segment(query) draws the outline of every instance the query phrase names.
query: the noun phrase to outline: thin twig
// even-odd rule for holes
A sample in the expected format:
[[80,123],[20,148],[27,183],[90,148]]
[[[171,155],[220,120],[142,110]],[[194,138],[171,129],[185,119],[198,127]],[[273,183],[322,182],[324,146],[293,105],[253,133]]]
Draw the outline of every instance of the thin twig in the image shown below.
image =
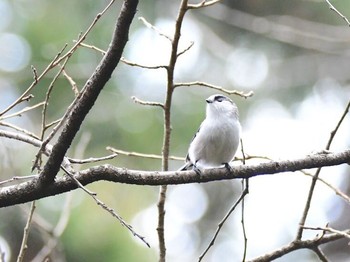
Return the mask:
[[41,102],[37,104],[32,106],[26,107],[23,109],[19,111],[9,115],[6,115],[2,117],[0,117],[0,121],[17,116],[21,116],[22,114],[37,108],[42,106],[43,104],[44,106],[44,102]]
[[[350,197],[348,196],[343,192],[339,189],[334,186],[322,178],[320,177],[318,177],[318,180],[324,184],[328,187],[335,192],[335,194],[339,196],[344,200],[346,201],[346,203],[350,205]],[[303,170],[300,170],[300,172],[307,176],[313,177],[313,175]]]
[[6,180],[0,181],[0,186],[5,185],[3,184],[11,183],[15,181],[30,180],[38,177],[38,175],[30,175],[28,176],[15,176],[11,178]]
[[329,0],[325,0],[329,6],[329,8],[341,17],[348,25],[349,26],[350,26],[350,22],[347,18],[346,16],[345,16],[332,5]]
[[[241,212],[241,222],[243,235],[244,241],[244,246],[242,262],[244,262],[246,259],[247,252],[248,246],[248,242],[246,230],[245,221],[244,216],[245,218],[245,198],[242,199]],[[246,179],[242,179],[242,191],[243,191],[245,187],[248,192],[247,195],[249,192],[249,178]],[[241,150],[243,158],[242,160],[242,164],[245,165],[246,164],[245,157],[244,147],[243,143],[243,139],[242,138],[240,139],[241,145]]]
[[0,125],[5,126],[20,132],[25,134],[31,137],[39,140],[39,137],[33,133],[25,129],[19,127],[10,123],[2,121],[0,121]]
[[[243,262],[247,259],[246,258],[248,247],[248,242],[246,230],[245,221],[245,198],[242,199],[241,212],[241,222],[243,235],[244,241],[244,245],[242,261]],[[249,192],[249,179],[242,179],[242,190],[247,190],[247,195]]]
[[[59,71],[56,74],[52,80],[50,84],[46,93],[43,107],[42,112],[41,126],[40,137],[41,142],[44,138],[45,133],[48,127],[47,128],[46,122],[47,110],[51,94],[54,87],[54,85],[58,78],[61,74],[64,69],[64,67],[68,61],[70,57],[69,55],[64,61],[63,66],[61,66]],[[32,167],[32,172],[35,168],[39,170],[40,170],[42,162],[41,153],[42,155],[42,150],[49,141],[48,139],[39,150],[34,159]]]
[[223,0],[212,0],[208,1],[204,0],[203,1],[197,4],[190,4],[188,5],[188,9],[198,9],[203,7],[207,7],[213,5],[222,1]]
[[80,188],[93,198],[99,207],[100,206],[114,217],[136,237],[140,239],[143,243],[150,247],[150,244],[146,241],[145,237],[144,237],[139,234],[135,232],[131,225],[127,224],[123,219],[123,218],[116,213],[113,209],[107,206],[107,205],[97,198],[97,194],[96,193],[89,190],[85,187],[67,170],[63,167],[62,168],[64,171],[78,186]]
[[79,38],[67,53],[65,54],[54,62],[52,66],[56,66],[60,63],[67,57],[71,56],[73,54],[80,44],[82,42],[86,39],[87,36],[93,28],[98,21],[106,12],[113,4],[115,1],[116,0],[111,0],[107,5],[101,12],[96,15],[93,21],[90,25],[85,32],[80,35]]
[[[162,156],[161,155],[151,154],[147,154],[135,152],[126,151],[118,149],[108,146],[106,149],[117,154],[128,156],[139,157],[153,159],[157,159],[161,160],[162,158]],[[170,160],[185,161],[185,159],[184,157],[170,156],[169,157]]]
[[124,63],[130,66],[141,67],[139,68],[150,69],[167,69],[167,66],[165,65],[143,65],[139,63],[132,62],[128,60],[123,57],[122,56],[121,61]]
[[79,93],[79,90],[77,85],[76,83],[71,76],[70,77],[63,66],[62,74],[63,72],[63,75],[67,80],[71,86],[72,89],[76,97]]
[[0,113],[0,117],[9,111],[18,104],[25,100],[24,98],[28,97],[29,93],[45,75],[54,67],[54,63],[58,60],[62,53],[64,51],[67,46],[67,43],[58,53],[44,70],[41,74],[40,76],[37,76],[35,72],[34,75],[34,80],[30,86],[23,92],[21,96],[20,96],[10,105]]
[[151,106],[162,107],[160,108],[164,109],[164,104],[158,102],[154,102],[146,101],[141,100],[134,96],[132,96],[131,99],[136,103],[143,105]]
[[[319,175],[321,171],[321,168],[318,168],[314,176],[313,177],[310,187],[307,199],[305,205],[303,213],[299,223],[299,226],[296,237],[296,240],[301,240],[303,233],[303,227],[305,224],[311,204],[311,202],[316,184],[318,180]],[[329,151],[332,142],[345,117],[349,110],[350,106],[350,99],[335,128],[331,133],[325,149]]]
[[30,211],[27,220],[26,225],[25,225],[23,237],[21,245],[19,254],[17,258],[17,262],[22,262],[24,258],[26,250],[27,250],[27,243],[29,235],[30,228],[32,221],[33,214],[36,207],[35,205],[35,201],[33,201],[31,205]]
[[106,51],[93,45],[90,45],[82,42],[78,44],[80,45],[80,46],[91,49],[95,51],[97,51],[101,53],[103,55],[107,54],[106,53]]
[[31,64],[31,68],[33,73],[34,82],[37,83],[38,81],[38,76],[36,68],[32,65]]
[[[30,136],[19,133],[12,132],[10,131],[0,130],[0,137],[4,137],[24,142],[32,145],[36,147],[42,147],[42,141],[39,140],[39,139],[31,137]],[[43,150],[43,152],[45,155],[49,155],[51,153],[52,149],[52,145],[48,144],[47,144]],[[71,167],[70,163],[66,157],[64,157],[62,164],[67,168],[71,169]]]
[[238,205],[244,198],[249,192],[247,187],[246,186],[237,200],[224,217],[220,222],[218,225],[214,235],[209,244],[202,254],[199,256],[199,260],[197,261],[202,261],[202,260],[209,250],[214,244],[217,237],[225,222]]
[[55,120],[50,123],[46,124],[46,128],[49,128],[61,122],[62,120],[62,118],[58,118],[60,119]]
[[[71,212],[71,204],[73,197],[73,193],[71,192],[65,195],[66,196],[63,208],[59,219],[55,227],[52,231],[52,233],[49,239],[46,243],[38,253],[33,259],[32,262],[41,262],[52,253],[52,251],[57,245],[59,237],[62,235],[68,223]],[[91,138],[91,134],[85,132],[81,137],[75,149],[74,156],[76,158],[83,158],[86,149]],[[79,171],[79,167],[75,170]],[[41,228],[43,223],[40,223]]]
[[187,47],[176,55],[179,57],[188,51],[193,47],[194,43],[192,40],[189,45],[187,46],[189,47]]
[[118,156],[118,154],[111,154],[113,155],[103,156],[105,157],[96,158],[92,157],[87,159],[80,159],[68,158],[69,162],[73,164],[84,164],[98,162],[112,159]]
[[171,42],[174,40],[171,37],[164,33],[156,27],[154,26],[143,17],[139,17],[138,19],[143,22],[145,26],[153,30],[158,34],[163,37],[164,37]]
[[350,239],[350,234],[347,232],[350,230],[343,231],[337,230],[327,226],[325,227],[315,227],[307,226],[303,226],[304,229],[313,230],[319,230],[327,232],[334,233],[341,235],[346,238]]
[[66,196],[63,208],[61,212],[61,214],[57,223],[55,227],[52,232],[52,235],[46,243],[37,254],[31,261],[32,262],[39,262],[46,261],[47,257],[52,253],[53,249],[57,246],[58,240],[58,239],[63,233],[65,229],[68,224],[71,211],[71,202],[73,194],[69,192]]
[[[165,69],[168,67],[165,65],[157,65],[153,66],[147,65],[143,65],[139,63],[133,62],[123,57],[121,57],[120,61],[127,65],[132,66],[138,67],[146,69],[161,69],[161,68]],[[103,55],[105,55],[106,51],[93,45],[91,45],[84,43],[80,43],[79,45],[99,52]]]
[[326,147],[326,150],[329,150],[331,144],[337,132],[345,117],[348,113],[350,108],[350,99],[342,115],[335,128],[331,133],[331,135]]
[[232,94],[240,96],[244,98],[247,98],[253,96],[254,92],[252,91],[250,91],[246,93],[243,91],[231,90],[225,89],[222,87],[214,85],[199,81],[195,81],[193,82],[175,83],[174,85],[175,89],[177,87],[199,86],[202,86],[217,90],[225,93],[230,95]]
[[32,166],[32,171],[37,167],[37,163],[39,160],[41,154],[46,145],[48,144],[58,131],[61,128],[72,111],[75,105],[83,94],[83,92],[81,92],[73,101],[68,107],[62,118],[60,118],[58,122],[51,131],[51,133],[47,136],[45,140],[43,140],[41,145],[35,158],[34,162]]
[[[63,70],[63,67],[61,67],[52,80],[49,86],[45,96],[44,105],[42,111],[42,119],[41,124],[42,122],[41,135],[41,139],[39,140],[43,140],[44,134],[46,130],[46,114],[49,101],[54,85],[58,78],[61,74]],[[68,58],[64,60],[64,65],[68,62]]]
[[321,262],[329,262],[329,261],[325,255],[320,249],[321,248],[317,247],[310,250],[313,250],[316,255],[317,255]]

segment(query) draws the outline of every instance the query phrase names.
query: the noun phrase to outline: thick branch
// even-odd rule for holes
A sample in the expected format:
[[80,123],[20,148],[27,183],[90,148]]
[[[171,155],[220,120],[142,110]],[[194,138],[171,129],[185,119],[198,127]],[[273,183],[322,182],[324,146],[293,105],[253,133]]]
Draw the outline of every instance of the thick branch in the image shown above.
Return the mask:
[[129,28],[135,13],[138,2],[137,0],[125,0],[117,22],[114,34],[108,50],[106,54],[93,74],[85,84],[84,91],[80,99],[76,104],[68,118],[62,132],[58,138],[57,142],[54,146],[51,154],[41,174],[38,182],[42,184],[48,184],[53,182],[55,177],[59,170],[62,161],[75,136],[87,114],[94,104],[100,92],[110,78],[121,57],[125,45],[128,39]]
[[[218,180],[225,180],[241,178],[246,178],[263,175],[306,169],[350,163],[350,149],[339,153],[320,154],[310,155],[301,159],[277,161],[273,161],[256,165],[245,165],[232,167],[232,172],[228,173],[226,168],[211,169],[203,170],[200,177],[193,171],[171,171],[167,172],[130,170],[123,168],[119,168],[109,165],[96,166],[77,173],[75,177],[84,185],[101,180],[121,183],[141,185],[157,185],[180,184],[206,182]],[[37,182],[37,178],[17,185],[5,187],[0,190],[0,207],[9,206],[63,193],[77,188],[77,183],[70,178],[66,176],[55,179],[54,182],[42,188]]]

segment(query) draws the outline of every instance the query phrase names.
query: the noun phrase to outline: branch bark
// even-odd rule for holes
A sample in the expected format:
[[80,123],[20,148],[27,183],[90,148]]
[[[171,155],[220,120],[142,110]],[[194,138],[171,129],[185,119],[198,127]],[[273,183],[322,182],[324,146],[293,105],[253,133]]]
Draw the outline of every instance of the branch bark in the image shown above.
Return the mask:
[[[335,241],[336,240],[344,238],[345,237],[341,235],[336,233],[331,233],[333,234],[328,234],[321,237],[317,237],[313,239],[305,240],[296,240],[282,247],[277,250],[259,257],[248,261],[251,262],[268,262],[274,260],[283,256],[289,253],[299,249],[314,249],[323,244],[324,244]],[[350,231],[349,231],[345,233],[350,233]]]
[[[212,181],[254,177],[255,176],[273,174],[291,171],[329,166],[334,166],[342,164],[350,163],[350,149],[338,153],[318,154],[310,155],[300,159],[277,161],[273,161],[256,165],[245,165],[232,167],[232,172],[228,173],[226,168],[208,169],[203,171],[200,177],[193,171],[170,171],[166,172],[129,170],[124,168],[120,168],[109,165],[96,166],[76,173],[75,177],[83,186],[100,180],[104,180],[113,182],[140,185],[149,185],[153,186],[158,185],[197,183],[209,182]],[[10,206],[38,199],[63,193],[77,188],[76,182],[67,176],[57,178],[53,183],[41,188],[37,178],[12,186],[4,187],[0,189],[0,207]]]
[[86,116],[94,104],[100,92],[110,78],[120,59],[124,48],[127,42],[129,29],[135,13],[138,2],[137,0],[125,0],[122,9],[118,18],[115,30],[107,52],[101,61],[96,70],[87,82],[84,87],[82,96],[77,102],[72,110],[62,131],[56,143],[53,147],[52,152],[46,163],[40,176],[37,182],[45,187],[49,184],[53,183],[56,175],[58,172],[63,159],[66,153]]

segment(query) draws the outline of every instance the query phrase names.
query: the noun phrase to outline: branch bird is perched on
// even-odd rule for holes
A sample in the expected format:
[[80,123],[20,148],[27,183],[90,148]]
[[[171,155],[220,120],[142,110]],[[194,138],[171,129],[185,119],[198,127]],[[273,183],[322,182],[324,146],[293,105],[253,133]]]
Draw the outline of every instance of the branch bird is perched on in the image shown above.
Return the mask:
[[186,164],[180,169],[181,171],[186,170],[193,169],[196,173],[200,174],[200,169],[219,167],[219,166],[223,165],[230,170],[229,163],[232,160],[237,150],[240,140],[241,126],[239,122],[239,116],[237,107],[231,99],[225,96],[216,94],[218,95],[213,95],[206,99],[207,104],[206,109],[206,117],[200,126],[190,145],[186,159]]

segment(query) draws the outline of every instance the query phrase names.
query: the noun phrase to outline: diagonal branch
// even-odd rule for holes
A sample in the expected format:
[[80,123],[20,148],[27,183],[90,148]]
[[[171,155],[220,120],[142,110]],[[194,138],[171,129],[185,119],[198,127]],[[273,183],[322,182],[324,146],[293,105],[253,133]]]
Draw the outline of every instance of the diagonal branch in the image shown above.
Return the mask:
[[[305,224],[311,204],[312,199],[316,184],[318,180],[319,175],[321,171],[321,167],[319,167],[316,171],[311,183],[307,199],[305,205],[303,213],[299,223],[299,227],[297,233],[296,239],[301,239],[303,234],[303,227]],[[326,150],[329,150],[332,142],[338,130],[349,110],[350,106],[350,101],[349,101],[343,113],[334,130],[331,132],[330,137],[328,141],[326,146]]]
[[100,92],[110,78],[120,59],[124,48],[128,39],[129,28],[134,16],[138,2],[137,0],[125,0],[117,22],[113,37],[108,50],[96,70],[84,86],[84,92],[81,97],[77,102],[71,112],[64,127],[62,132],[58,138],[57,142],[53,147],[52,152],[45,165],[38,181],[41,184],[46,185],[52,183],[59,170],[62,161],[64,157],[87,114],[94,104]]

